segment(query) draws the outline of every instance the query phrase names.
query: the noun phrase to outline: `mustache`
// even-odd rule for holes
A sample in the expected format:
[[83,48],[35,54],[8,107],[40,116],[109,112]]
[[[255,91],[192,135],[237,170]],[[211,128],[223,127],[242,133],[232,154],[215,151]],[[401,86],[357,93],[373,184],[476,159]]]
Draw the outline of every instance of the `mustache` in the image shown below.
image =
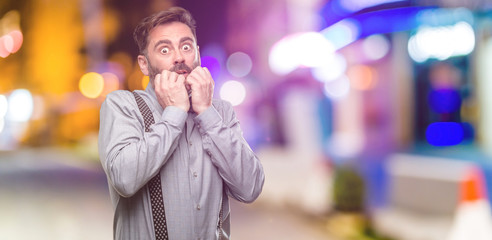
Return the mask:
[[183,63],[179,63],[175,65],[169,70],[173,72],[182,71],[186,71],[187,73],[191,73],[192,69],[190,67]]

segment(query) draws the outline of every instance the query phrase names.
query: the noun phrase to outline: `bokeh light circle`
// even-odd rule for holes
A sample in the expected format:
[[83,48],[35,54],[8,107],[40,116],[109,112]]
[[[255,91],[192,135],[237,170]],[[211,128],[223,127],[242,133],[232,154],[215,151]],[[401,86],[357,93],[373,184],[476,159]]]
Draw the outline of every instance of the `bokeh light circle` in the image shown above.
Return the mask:
[[228,101],[234,106],[236,106],[240,104],[245,100],[246,94],[246,89],[244,85],[241,82],[233,80],[232,80],[225,82],[222,86],[220,90],[220,95],[221,99]]
[[34,106],[32,94],[28,90],[24,89],[17,89],[12,92],[8,98],[8,104],[7,119],[11,121],[18,122],[25,122],[31,118],[33,111]]
[[220,75],[221,67],[219,62],[215,57],[209,56],[205,56],[201,57],[201,65],[202,67],[206,67],[210,72],[212,77],[214,80],[218,79]]
[[5,45],[6,38],[7,37],[4,36],[0,37],[0,57],[5,58],[10,55],[10,51],[8,51]]
[[386,56],[389,51],[390,47],[390,43],[389,42],[383,35],[378,34],[376,35],[372,35],[366,38],[362,43],[363,51],[367,58],[371,60],[378,60]]
[[238,78],[244,77],[248,75],[251,71],[252,67],[252,61],[249,55],[243,52],[235,52],[228,57],[226,64],[228,70],[231,75]]
[[92,98],[96,98],[101,95],[102,92],[104,88],[104,79],[102,75],[98,73],[94,72],[90,72],[85,74],[81,77],[79,84],[79,88],[81,92],[85,97]]
[[15,30],[11,32],[10,31],[9,35],[13,40],[13,46],[11,52],[12,53],[14,53],[18,51],[22,45],[23,41],[23,36],[22,32],[18,30]]
[[350,82],[347,76],[343,75],[343,76],[335,80],[327,82],[324,85],[324,91],[325,95],[331,99],[336,100],[342,99],[346,96],[347,96],[350,90]]
[[373,89],[376,84],[377,79],[376,76],[376,70],[373,68],[369,66],[365,65],[354,65],[349,68],[347,72],[347,75],[353,88],[363,91]]
[[332,57],[321,66],[317,67],[311,69],[312,74],[315,79],[321,82],[326,82],[334,80],[342,76],[345,71],[347,67],[347,62],[345,58],[342,54],[336,53],[332,55]]

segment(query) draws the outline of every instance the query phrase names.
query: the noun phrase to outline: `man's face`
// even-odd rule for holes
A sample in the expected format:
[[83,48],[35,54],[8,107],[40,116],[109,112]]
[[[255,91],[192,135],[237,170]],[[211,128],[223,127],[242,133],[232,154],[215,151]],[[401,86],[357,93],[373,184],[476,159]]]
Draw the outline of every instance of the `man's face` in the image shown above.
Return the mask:
[[156,75],[162,72],[162,70],[167,70],[182,74],[187,77],[194,68],[200,65],[198,48],[194,37],[190,29],[186,24],[179,22],[172,22],[155,27],[149,34],[147,49],[147,55],[138,55],[138,60],[141,68],[144,74],[149,76],[150,82],[153,84]]

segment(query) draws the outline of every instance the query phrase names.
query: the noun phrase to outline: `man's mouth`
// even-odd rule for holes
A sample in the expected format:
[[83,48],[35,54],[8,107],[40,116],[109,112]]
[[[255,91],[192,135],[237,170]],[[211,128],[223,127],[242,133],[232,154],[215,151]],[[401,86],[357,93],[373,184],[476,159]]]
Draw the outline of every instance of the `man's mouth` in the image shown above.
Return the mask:
[[169,70],[172,71],[173,71],[181,75],[188,74],[192,71],[187,65],[183,63],[180,63],[175,65]]

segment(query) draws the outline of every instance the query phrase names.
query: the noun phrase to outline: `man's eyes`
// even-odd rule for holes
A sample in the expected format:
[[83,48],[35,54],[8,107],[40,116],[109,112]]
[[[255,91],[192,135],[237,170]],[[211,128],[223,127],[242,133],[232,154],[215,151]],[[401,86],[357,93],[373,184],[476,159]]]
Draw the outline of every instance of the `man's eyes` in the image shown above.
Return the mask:
[[170,49],[169,51],[169,48],[165,47],[163,48],[159,51],[163,54],[165,54],[169,53]]
[[[181,50],[184,51],[191,51],[193,48],[191,44],[185,44],[181,46]],[[170,53],[171,49],[168,47],[164,47],[159,51],[163,54],[167,54]]]
[[189,44],[184,44],[181,48],[182,50],[187,51],[191,50],[192,48],[193,47]]

